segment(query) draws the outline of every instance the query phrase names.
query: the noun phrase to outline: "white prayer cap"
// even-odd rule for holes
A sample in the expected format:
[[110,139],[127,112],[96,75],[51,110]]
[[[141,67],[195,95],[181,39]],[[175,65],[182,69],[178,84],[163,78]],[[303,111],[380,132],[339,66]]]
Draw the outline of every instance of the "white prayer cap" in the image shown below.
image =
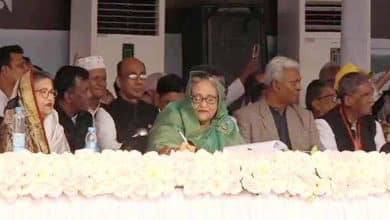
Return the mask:
[[104,59],[100,56],[88,56],[90,57],[86,57],[80,58],[77,60],[75,65],[83,68],[89,71],[91,70],[98,69],[105,69],[106,67],[104,63]]

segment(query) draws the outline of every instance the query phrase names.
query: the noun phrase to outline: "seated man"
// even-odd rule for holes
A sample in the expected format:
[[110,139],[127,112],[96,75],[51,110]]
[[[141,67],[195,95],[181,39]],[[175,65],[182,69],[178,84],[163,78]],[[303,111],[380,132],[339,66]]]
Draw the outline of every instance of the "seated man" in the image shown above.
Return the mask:
[[330,111],[321,118],[323,119],[317,119],[316,122],[322,144],[328,149],[343,151],[346,150],[352,151],[357,150],[372,151],[379,150],[385,143],[385,141],[382,129],[379,123],[370,115],[372,106],[374,102],[373,98],[374,90],[372,85],[369,80],[368,75],[356,72],[352,72],[343,76],[338,85],[338,93],[341,103],[341,104]]
[[314,80],[308,85],[306,93],[306,108],[312,112],[315,118],[317,118],[321,117],[326,113],[332,109],[337,105],[337,95],[334,89],[323,82],[324,81],[318,80]]
[[89,102],[89,112],[93,118],[93,123],[96,128],[98,141],[98,145],[101,150],[108,149],[119,149],[122,145],[116,140],[117,134],[115,124],[111,116],[105,109],[101,107],[101,101],[105,96],[107,94],[106,81],[107,78],[106,69],[103,58],[99,56],[91,56],[89,57],[80,58],[76,61],[76,65],[85,69],[89,72],[89,95],[90,93]]
[[89,75],[88,71],[80,67],[72,66],[65,66],[60,68],[55,77],[54,84],[56,91],[57,89],[58,95],[56,101],[55,108],[58,112],[60,124],[64,127],[64,131],[71,150],[73,152],[78,149],[81,149],[85,147],[85,137],[89,128],[93,125],[92,117],[88,110],[88,89],[89,83],[88,79]]
[[145,152],[147,148],[147,139],[144,135],[146,130],[151,129],[158,111],[153,105],[141,101],[145,91],[145,83],[146,79],[145,66],[141,61],[135,58],[125,58],[117,64],[117,74],[116,84],[118,88],[118,98],[111,103],[107,108],[107,110],[114,120],[117,132],[117,141],[121,143],[126,143],[132,148],[141,152]]
[[0,48],[0,119],[0,123],[1,122],[4,114],[4,110],[7,105],[8,101],[16,96],[16,88],[15,88],[17,81],[21,78],[23,74],[29,71],[29,69],[25,62],[23,58],[23,50],[20,46],[16,45],[12,45],[10,46],[5,46]]
[[235,114],[241,133],[246,142],[251,143],[268,141],[273,140],[279,140],[286,144],[290,149],[308,151],[315,145],[319,148],[322,148],[311,112],[297,105],[301,88],[301,79],[299,71],[299,63],[286,57],[279,56],[272,59],[268,64],[266,68],[265,83],[267,86],[263,99],[239,110]]
[[184,96],[184,84],[181,78],[178,76],[174,74],[169,74],[160,78],[157,83],[157,97],[156,104],[160,111],[162,111],[166,105],[170,103],[170,102],[177,101],[181,100]]

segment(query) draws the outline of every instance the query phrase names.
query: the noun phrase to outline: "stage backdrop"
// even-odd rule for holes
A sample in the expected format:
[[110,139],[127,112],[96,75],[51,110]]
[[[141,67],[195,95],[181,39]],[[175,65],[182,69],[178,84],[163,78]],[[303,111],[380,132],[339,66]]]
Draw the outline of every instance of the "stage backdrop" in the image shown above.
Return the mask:
[[17,0],[0,0],[0,46],[11,44],[18,44],[23,47],[25,51],[25,55],[31,58],[34,64],[42,67],[53,75],[60,66],[68,64],[69,38],[70,6],[70,0]]

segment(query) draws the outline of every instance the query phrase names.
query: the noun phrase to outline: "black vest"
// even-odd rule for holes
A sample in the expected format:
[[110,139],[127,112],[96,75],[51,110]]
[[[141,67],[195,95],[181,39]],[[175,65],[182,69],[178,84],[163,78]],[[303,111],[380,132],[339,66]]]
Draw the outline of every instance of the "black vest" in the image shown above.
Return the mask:
[[69,144],[71,152],[74,153],[75,151],[79,149],[83,149],[85,146],[85,137],[88,131],[88,127],[94,126],[93,125],[93,120],[92,115],[88,112],[79,112],[76,118],[76,123],[74,124],[72,120],[61,108],[57,103],[55,107],[58,113],[59,119],[59,123],[63,126],[65,135]]
[[[349,136],[348,131],[343,122],[343,120],[339,108],[341,107],[336,107],[330,111],[322,117],[329,125],[334,133],[337,145],[339,151],[354,151],[354,145],[352,141]],[[374,118],[370,115],[362,117],[357,121],[360,123],[360,136],[362,144],[362,150],[367,151],[376,151],[376,145],[374,140],[376,133],[376,124]]]

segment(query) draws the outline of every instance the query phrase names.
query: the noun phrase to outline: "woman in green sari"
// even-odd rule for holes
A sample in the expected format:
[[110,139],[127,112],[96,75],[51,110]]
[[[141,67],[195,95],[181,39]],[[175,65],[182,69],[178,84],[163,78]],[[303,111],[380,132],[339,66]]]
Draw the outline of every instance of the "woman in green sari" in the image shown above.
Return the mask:
[[225,91],[223,85],[216,79],[208,74],[202,73],[198,73],[190,76],[184,99],[178,102],[174,102],[165,107],[164,111],[159,114],[152,128],[149,133],[148,142],[149,150],[161,153],[169,154],[171,150],[187,150],[194,151],[197,149],[204,149],[210,152],[218,151],[222,150],[225,146],[243,144],[244,142],[238,131],[237,126],[233,118],[229,115],[224,101],[225,95]]

